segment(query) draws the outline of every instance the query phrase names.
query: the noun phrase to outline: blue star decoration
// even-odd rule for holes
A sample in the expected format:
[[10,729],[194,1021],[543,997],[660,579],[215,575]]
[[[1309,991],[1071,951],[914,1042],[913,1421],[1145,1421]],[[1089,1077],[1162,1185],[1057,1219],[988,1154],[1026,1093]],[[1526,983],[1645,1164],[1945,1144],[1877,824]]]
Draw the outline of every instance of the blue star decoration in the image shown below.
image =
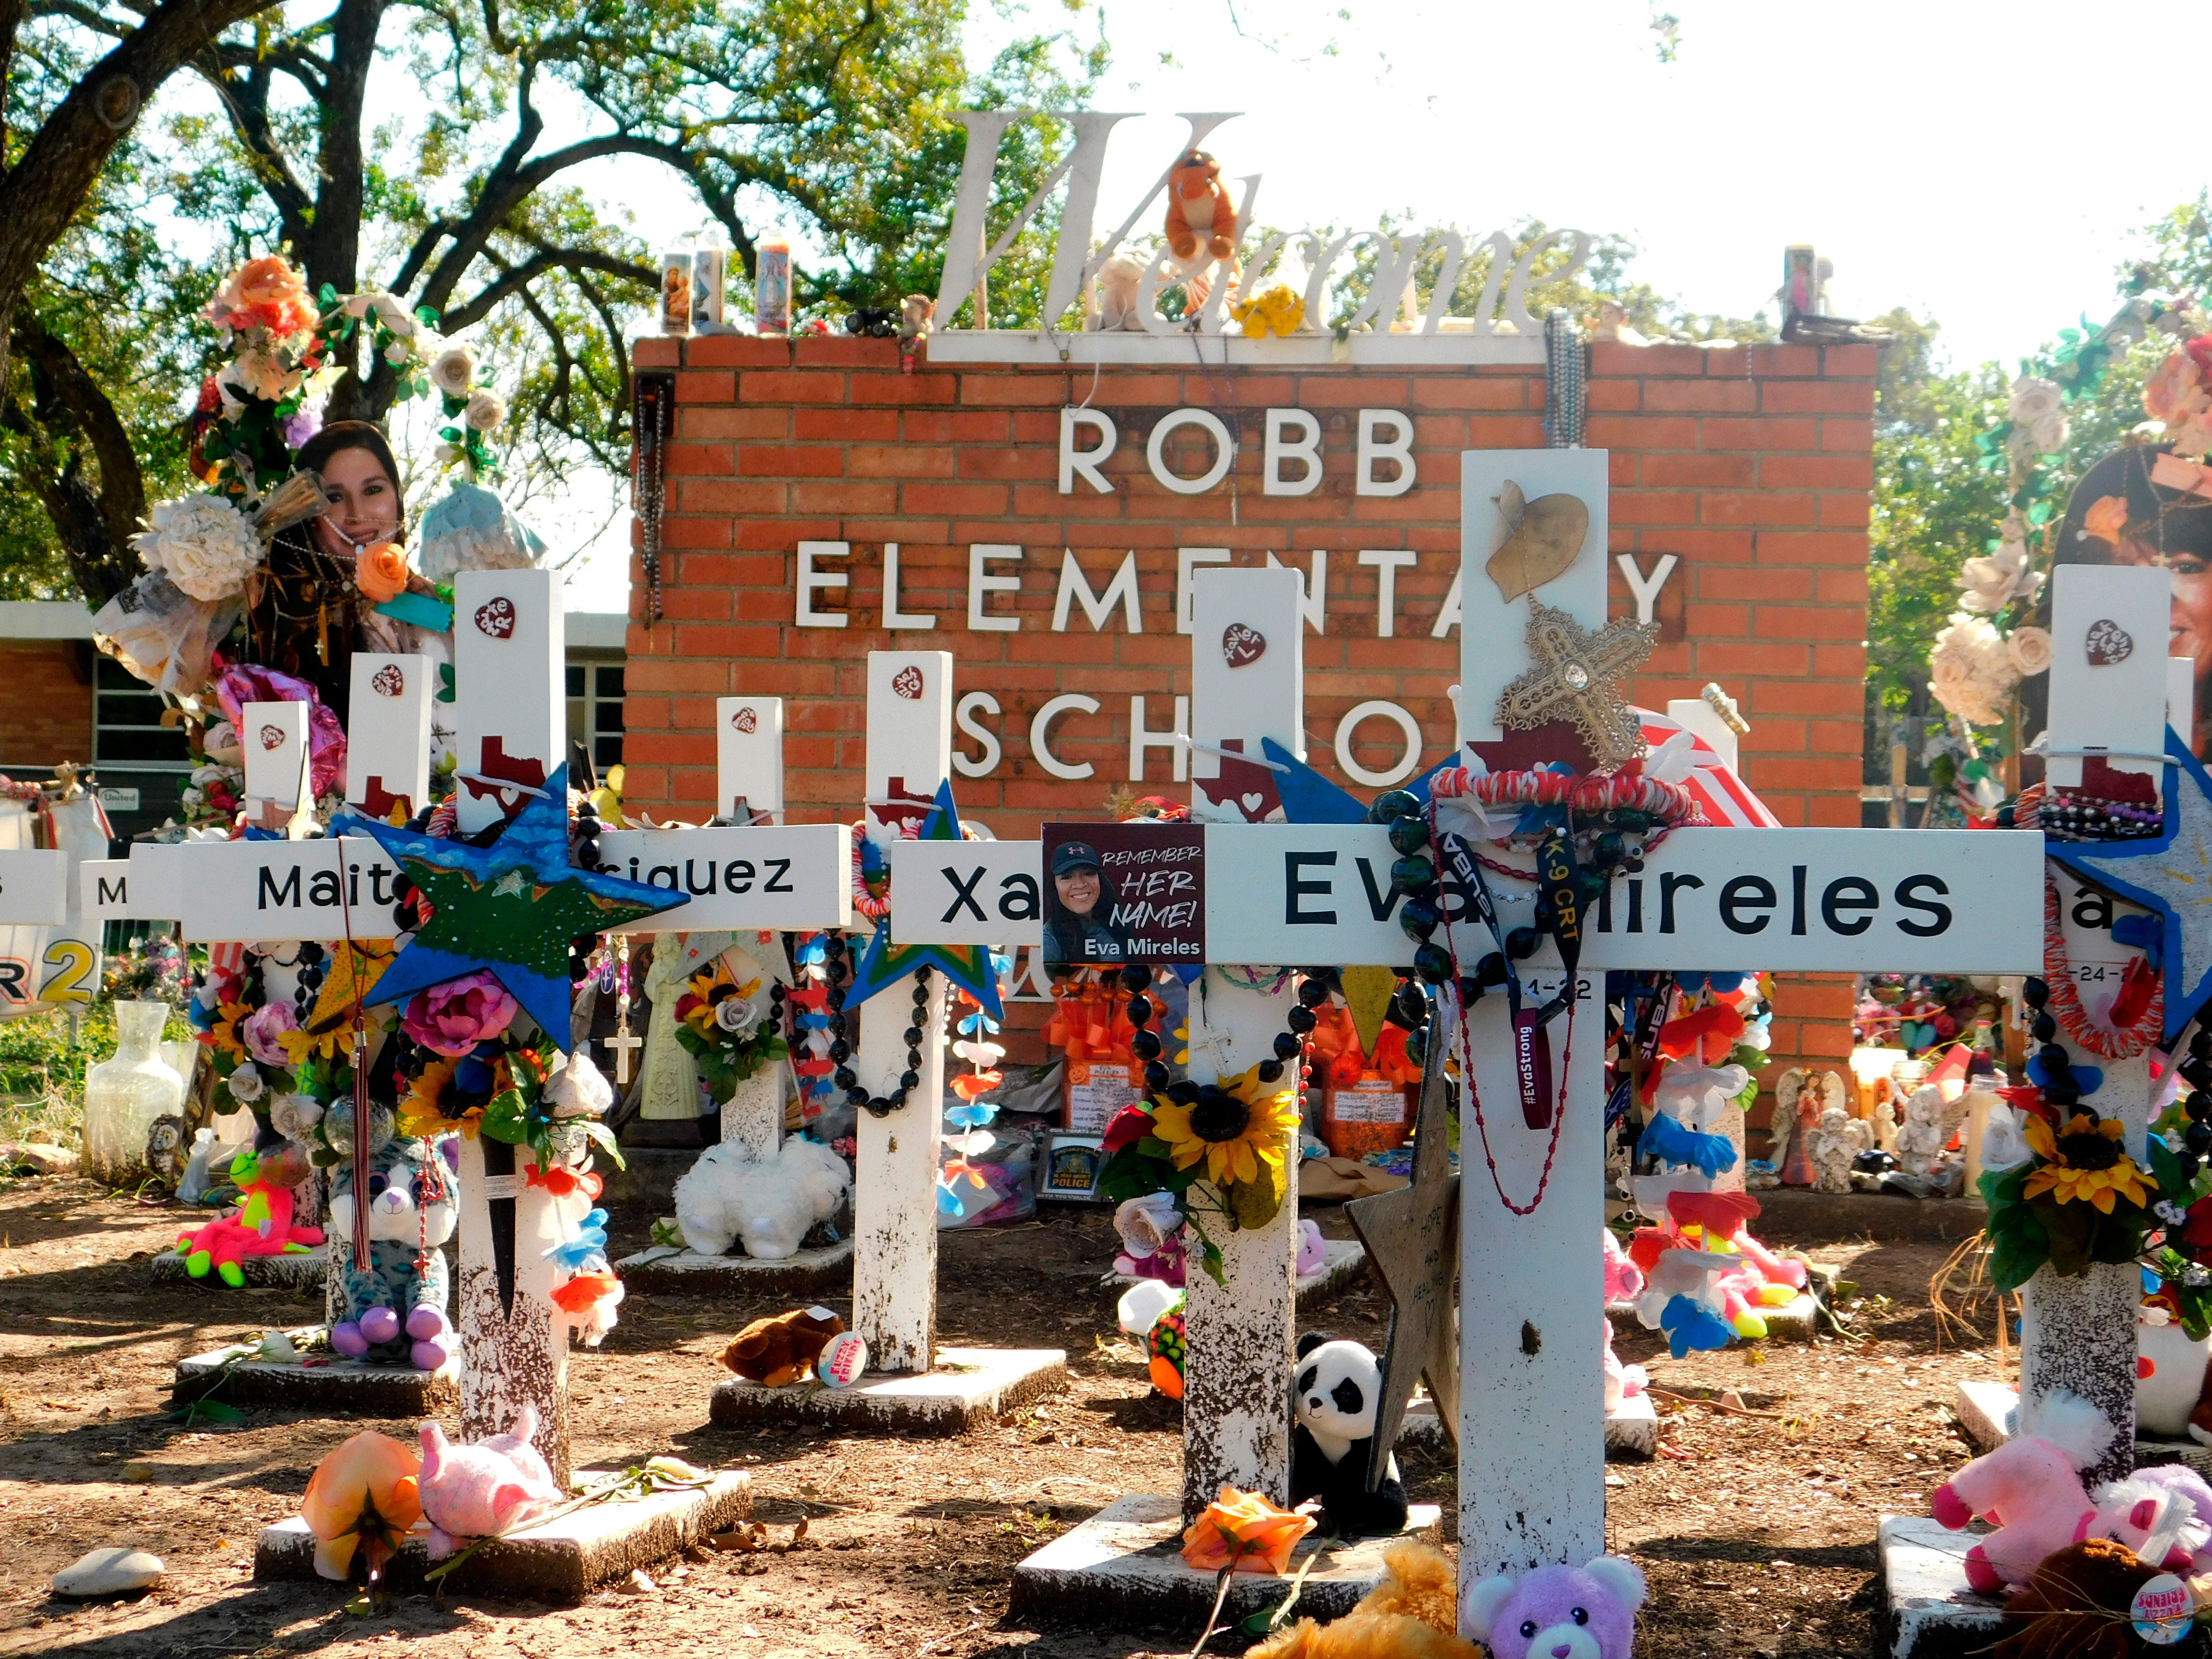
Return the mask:
[[401,866],[434,908],[430,920],[414,933],[376,983],[370,1004],[389,1004],[473,972],[488,969],[564,1053],[570,1048],[571,987],[566,975],[569,941],[688,903],[688,895],[574,866],[568,860],[566,770],[564,764],[490,845],[481,848],[357,817],[343,826],[347,833],[366,831]]
[[2212,995],[2212,779],[2172,728],[2166,730],[2166,753],[2173,763],[2164,769],[2162,832],[2158,838],[2109,844],[2046,842],[2047,856],[2115,894],[2151,909],[2160,927],[2165,992],[2165,1042],[2169,1045]]
[[[988,946],[983,945],[910,945],[898,947],[890,943],[889,917],[876,927],[845,994],[844,1006],[854,1007],[924,965],[936,967],[952,983],[975,999],[992,1019],[1004,1019]],[[933,805],[916,838],[924,841],[957,841],[963,840],[948,780],[940,783]]]

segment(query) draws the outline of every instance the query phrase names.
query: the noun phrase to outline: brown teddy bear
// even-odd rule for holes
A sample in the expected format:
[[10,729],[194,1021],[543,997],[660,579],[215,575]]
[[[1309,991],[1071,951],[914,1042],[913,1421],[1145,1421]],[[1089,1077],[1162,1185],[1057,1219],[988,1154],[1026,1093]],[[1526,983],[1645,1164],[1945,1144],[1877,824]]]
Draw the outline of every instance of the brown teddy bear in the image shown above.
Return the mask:
[[754,1321],[741,1329],[721,1354],[722,1363],[739,1376],[774,1388],[808,1377],[830,1340],[846,1329],[840,1316],[827,1308],[814,1306]]
[[1298,1621],[1249,1650],[1246,1659],[1482,1659],[1482,1648],[1456,1634],[1456,1601],[1454,1569],[1445,1556],[1424,1545],[1409,1540],[1392,1546],[1384,1555],[1384,1579],[1344,1617],[1324,1626],[1308,1618]]
[[1234,246],[1236,215],[1219,179],[1219,164],[1207,153],[1194,149],[1170,168],[1164,237],[1176,258],[1188,265],[1203,249],[1215,259],[1229,257]]

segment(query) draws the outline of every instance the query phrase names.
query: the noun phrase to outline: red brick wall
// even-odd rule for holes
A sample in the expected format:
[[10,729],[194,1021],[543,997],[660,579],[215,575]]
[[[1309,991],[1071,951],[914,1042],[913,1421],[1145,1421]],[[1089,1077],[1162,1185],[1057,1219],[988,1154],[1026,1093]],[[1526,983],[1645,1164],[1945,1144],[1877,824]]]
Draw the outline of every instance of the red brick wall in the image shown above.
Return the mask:
[[0,641],[0,767],[25,776],[66,759],[86,764],[92,757],[94,721],[89,647],[82,642],[64,641]]
[[[1174,631],[1178,546],[1229,546],[1238,563],[1263,563],[1269,550],[1304,572],[1313,548],[1328,550],[1328,631],[1304,636],[1310,759],[1333,776],[1337,719],[1355,702],[1384,697],[1418,717],[1431,764],[1450,744],[1459,639],[1428,636],[1460,557],[1459,451],[1543,445],[1541,370],[1327,367],[1077,370],[928,365],[902,375],[894,341],[641,340],[638,366],[680,369],[664,538],[665,622],[629,629],[626,749],[629,797],[657,811],[706,811],[713,787],[712,697],[743,692],[787,696],[787,794],[799,819],[854,815],[860,788],[865,653],[888,647],[952,650],[959,689],[994,694],[1005,758],[993,777],[955,781],[963,805],[1006,836],[1031,833],[1043,817],[1092,813],[1127,775],[1128,695],[1146,693],[1150,726],[1168,726],[1174,694],[1188,691],[1189,639]],[[1857,823],[1875,352],[1871,347],[1629,348],[1595,347],[1586,441],[1611,452],[1611,551],[1681,557],[1658,606],[1663,635],[1634,691],[1647,708],[1722,680],[1751,720],[1742,769],[1786,824]],[[1144,439],[1158,416],[1185,405],[1211,409],[1240,432],[1237,483],[1194,497],[1170,494],[1146,471]],[[1268,498],[1260,489],[1262,410],[1292,404],[1322,419],[1326,481],[1312,496]],[[1414,416],[1419,483],[1395,499],[1352,493],[1355,410],[1401,409]],[[1111,495],[1057,493],[1058,408],[1073,400],[1109,410],[1121,430]],[[1078,607],[1065,634],[1049,631],[1064,548],[1073,550],[1094,592],[1136,550],[1146,632],[1125,634],[1118,612],[1096,634]],[[1810,980],[1784,988],[1776,1052],[1834,1056],[1847,1049],[1847,997]],[[853,613],[843,630],[794,626],[795,548],[800,540],[850,541],[850,586],[816,600]],[[1019,633],[968,630],[968,546],[975,542],[1022,544],[1024,590],[988,607],[1023,619]],[[1097,772],[1080,783],[1046,776],[1028,750],[1030,714],[1065,690],[1097,696],[1101,713],[1061,719],[1054,747]],[[1397,574],[1396,638],[1376,637],[1376,571],[1355,562],[1360,548],[1413,549],[1421,560]],[[935,631],[881,632],[883,547],[901,545],[902,608],[939,617]],[[1372,721],[1355,756],[1382,770],[1400,753],[1395,728]],[[1206,441],[1188,429],[1170,443],[1170,462],[1186,475],[1205,466]],[[1168,751],[1155,750],[1139,791],[1176,792]],[[1633,611],[1616,568],[1614,614]]]

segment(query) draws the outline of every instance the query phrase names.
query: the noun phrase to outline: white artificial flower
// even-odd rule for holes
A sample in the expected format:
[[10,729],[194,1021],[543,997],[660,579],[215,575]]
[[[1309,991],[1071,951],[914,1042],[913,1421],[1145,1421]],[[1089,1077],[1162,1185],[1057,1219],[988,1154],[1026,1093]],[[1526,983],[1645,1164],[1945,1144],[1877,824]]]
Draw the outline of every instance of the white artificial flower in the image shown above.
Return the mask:
[[548,1075],[543,1096],[552,1109],[552,1115],[557,1119],[601,1115],[614,1103],[613,1090],[590,1056],[580,1048],[560,1066]]
[[476,376],[477,365],[474,352],[466,346],[452,345],[439,353],[430,363],[428,374],[433,386],[444,395],[455,398],[469,397]]
[[2012,385],[2008,413],[2014,429],[2014,443],[2038,454],[2055,454],[2063,448],[2069,434],[2063,390],[2055,383],[2038,377],[2022,376]]
[[241,592],[250,573],[261,563],[264,553],[258,538],[228,499],[203,493],[155,505],[149,529],[134,538],[134,545],[148,568],[164,572],[176,586],[191,598],[206,602],[222,601]]
[[449,442],[441,441],[436,446],[435,459],[441,466],[455,464],[463,459],[465,453],[461,447]]
[[2046,629],[2027,624],[2015,629],[2007,637],[2008,657],[2012,665],[2025,678],[2045,672],[2050,666],[2052,655],[2051,637]]
[[295,1092],[275,1097],[270,1104],[270,1126],[290,1140],[304,1142],[313,1132],[324,1115],[324,1107],[309,1096]]
[[1982,1165],[1984,1170],[2001,1170],[2014,1168],[2030,1160],[2034,1155],[2024,1135],[2024,1117],[2019,1109],[2001,1105],[1990,1108],[1982,1141]]
[[404,364],[411,355],[405,343],[396,341],[384,349],[383,355],[386,362],[395,366]]
[[724,1031],[741,1035],[750,1030],[759,1021],[760,1012],[747,998],[732,994],[714,1006],[715,1024]]
[[503,398],[495,391],[481,389],[470,395],[463,416],[465,426],[478,432],[491,432],[504,424],[508,411]]
[[1947,710],[1972,725],[1991,725],[2002,720],[2011,695],[2021,675],[2011,660],[2005,640],[1985,617],[1957,612],[1936,640],[1930,657],[1930,691]]
[[260,1097],[264,1090],[264,1081],[253,1064],[250,1061],[240,1063],[227,1080],[231,1097],[240,1104],[249,1104]]
[[1161,1249],[1183,1224],[1183,1217],[1171,1194],[1158,1193],[1123,1201],[1115,1212],[1114,1226],[1128,1255],[1138,1259],[1148,1258]]

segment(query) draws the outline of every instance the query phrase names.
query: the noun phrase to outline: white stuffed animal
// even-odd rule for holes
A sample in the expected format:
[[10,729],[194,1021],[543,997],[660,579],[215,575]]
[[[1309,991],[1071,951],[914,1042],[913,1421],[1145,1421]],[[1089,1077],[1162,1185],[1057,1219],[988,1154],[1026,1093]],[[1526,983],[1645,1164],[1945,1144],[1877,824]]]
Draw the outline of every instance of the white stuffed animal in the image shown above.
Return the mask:
[[1086,321],[1086,327],[1094,331],[1145,331],[1137,299],[1144,270],[1134,259],[1118,255],[1106,261],[1100,268],[1096,277],[1099,312]]
[[787,1139],[772,1159],[755,1159],[744,1144],[730,1142],[710,1147],[677,1183],[674,1197],[678,1227],[690,1249],[705,1255],[727,1255],[733,1240],[741,1242],[746,1254],[763,1260],[781,1260],[794,1255],[814,1224],[836,1216],[850,1189],[850,1175],[842,1158],[828,1146],[796,1136]]

